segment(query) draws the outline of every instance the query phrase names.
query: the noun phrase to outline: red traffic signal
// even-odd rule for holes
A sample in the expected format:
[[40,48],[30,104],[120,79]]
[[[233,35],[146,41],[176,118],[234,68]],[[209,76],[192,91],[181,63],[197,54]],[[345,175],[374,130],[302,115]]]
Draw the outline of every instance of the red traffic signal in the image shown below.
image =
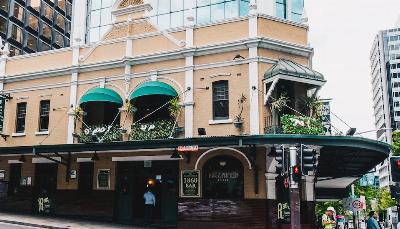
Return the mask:
[[293,167],[293,174],[296,175],[300,175],[301,172],[299,166],[298,167],[297,165]]
[[396,160],[396,165],[397,169],[400,169],[400,159]]

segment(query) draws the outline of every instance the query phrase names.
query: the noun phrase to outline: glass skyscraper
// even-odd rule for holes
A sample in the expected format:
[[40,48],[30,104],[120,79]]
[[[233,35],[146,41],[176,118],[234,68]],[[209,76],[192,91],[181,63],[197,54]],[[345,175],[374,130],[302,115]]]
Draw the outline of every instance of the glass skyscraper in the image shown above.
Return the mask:
[[[193,3],[188,4],[189,0],[148,0],[153,8],[149,15],[153,23],[162,28],[170,28],[179,27],[185,25],[185,19],[189,11],[190,4],[194,7],[193,11],[195,15],[195,24],[203,24],[224,19],[238,17],[247,15],[249,10],[249,0],[192,0]],[[86,42],[96,42],[106,33],[112,22],[111,9],[115,0],[88,0]],[[260,1],[275,1],[276,12],[274,16],[287,19],[289,14],[291,15],[291,20],[299,23],[303,10],[304,4],[304,0],[257,0]],[[291,9],[289,13],[289,5]]]
[[31,53],[66,47],[70,45],[70,41],[72,9],[72,0],[0,0],[0,36],[10,44],[10,56],[20,55],[27,53]]

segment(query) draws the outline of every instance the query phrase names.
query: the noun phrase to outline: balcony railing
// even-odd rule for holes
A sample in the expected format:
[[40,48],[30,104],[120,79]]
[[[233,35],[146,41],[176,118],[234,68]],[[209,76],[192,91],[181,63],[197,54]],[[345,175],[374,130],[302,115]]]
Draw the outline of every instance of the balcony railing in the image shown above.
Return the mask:
[[80,143],[102,142],[106,142],[119,141],[121,140],[121,130],[119,126],[115,125],[108,125],[102,124],[104,125],[91,125],[83,127],[80,134],[79,133],[79,138],[78,138]]
[[161,139],[174,138],[181,129],[181,128],[176,126],[174,121],[168,120],[157,120],[157,121],[142,123],[136,123],[132,125],[132,128],[129,137],[130,140],[142,140]]
[[271,116],[266,118],[265,126],[266,126],[264,130],[266,134],[302,134],[317,135],[325,133],[322,121],[318,120],[314,118],[303,116],[291,115],[285,114],[280,117],[280,125],[272,125],[273,121]]

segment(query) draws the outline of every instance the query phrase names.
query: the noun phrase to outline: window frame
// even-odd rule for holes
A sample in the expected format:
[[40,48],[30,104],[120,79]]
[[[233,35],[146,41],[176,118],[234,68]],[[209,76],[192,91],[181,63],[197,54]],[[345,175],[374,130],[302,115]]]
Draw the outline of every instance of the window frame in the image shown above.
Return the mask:
[[[15,133],[25,133],[26,127],[26,122],[27,106],[27,102],[19,102],[21,103],[17,103],[16,112],[16,120],[15,129]],[[21,117],[19,117],[22,105],[26,106],[25,107],[25,112],[21,114]],[[23,118],[22,116],[23,114]]]
[[[213,120],[228,120],[229,118],[229,104],[230,106],[229,99],[229,81],[227,80],[220,80],[212,83],[212,116]],[[227,116],[216,116],[216,107],[218,104],[218,102],[226,102],[226,109],[225,113],[227,113]],[[227,87],[223,90],[227,90],[223,93],[226,93],[226,98],[224,99],[215,99],[216,93],[216,89],[219,87]]]
[[[50,118],[51,105],[50,100],[41,100],[39,106],[39,123],[38,128],[39,132],[44,132],[49,130]],[[44,104],[45,105],[48,105],[47,115],[46,113],[42,113]],[[45,118],[47,118],[47,128],[42,128],[42,125]]]

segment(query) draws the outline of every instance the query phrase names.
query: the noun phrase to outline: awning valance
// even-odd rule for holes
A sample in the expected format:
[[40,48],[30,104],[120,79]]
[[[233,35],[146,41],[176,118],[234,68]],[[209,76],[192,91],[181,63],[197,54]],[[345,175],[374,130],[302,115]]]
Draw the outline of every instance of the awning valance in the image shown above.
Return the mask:
[[322,74],[307,67],[292,61],[284,59],[280,59],[280,60],[264,73],[264,81],[272,81],[277,77],[282,79],[314,84],[321,85],[326,82]]
[[90,90],[84,95],[83,95],[79,102],[80,105],[90,102],[108,102],[117,104],[117,105],[121,106],[123,105],[123,101],[121,97],[114,91],[110,89],[104,88],[95,88]]
[[175,97],[178,95],[174,88],[167,84],[159,81],[150,81],[144,83],[137,87],[130,97],[130,100],[132,100],[142,96],[155,95],[163,95],[168,96]]

